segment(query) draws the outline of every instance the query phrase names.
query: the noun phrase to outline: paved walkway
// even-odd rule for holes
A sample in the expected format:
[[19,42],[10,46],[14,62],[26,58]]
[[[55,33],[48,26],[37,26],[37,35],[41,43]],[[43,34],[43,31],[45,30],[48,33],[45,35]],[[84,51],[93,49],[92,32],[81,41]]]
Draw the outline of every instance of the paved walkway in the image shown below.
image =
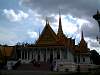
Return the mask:
[[66,72],[57,72],[45,71],[21,71],[13,70],[7,71],[9,70],[5,71],[1,71],[2,74],[0,75],[4,74],[2,75],[66,75]]

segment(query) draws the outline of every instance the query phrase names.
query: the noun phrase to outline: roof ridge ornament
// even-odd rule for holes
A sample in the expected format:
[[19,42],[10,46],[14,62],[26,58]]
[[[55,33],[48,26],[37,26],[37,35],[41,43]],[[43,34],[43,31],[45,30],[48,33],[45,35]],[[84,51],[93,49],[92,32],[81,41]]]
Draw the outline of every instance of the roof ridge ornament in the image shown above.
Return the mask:
[[48,17],[46,15],[46,23],[48,26],[49,22]]

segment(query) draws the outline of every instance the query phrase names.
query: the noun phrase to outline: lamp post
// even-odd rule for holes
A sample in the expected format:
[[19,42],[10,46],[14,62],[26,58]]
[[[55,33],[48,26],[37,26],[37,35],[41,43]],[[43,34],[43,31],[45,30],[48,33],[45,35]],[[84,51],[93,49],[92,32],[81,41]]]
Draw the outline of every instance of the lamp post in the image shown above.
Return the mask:
[[94,19],[98,22],[99,26],[99,33],[100,31],[100,13],[97,9],[97,13],[94,15],[93,16]]
[[100,45],[100,37],[98,35],[96,38]]
[[[97,9],[97,12],[94,16],[93,14],[93,18],[98,22],[99,30],[99,34],[100,32],[100,13]],[[100,38],[98,34],[96,38],[100,45]]]

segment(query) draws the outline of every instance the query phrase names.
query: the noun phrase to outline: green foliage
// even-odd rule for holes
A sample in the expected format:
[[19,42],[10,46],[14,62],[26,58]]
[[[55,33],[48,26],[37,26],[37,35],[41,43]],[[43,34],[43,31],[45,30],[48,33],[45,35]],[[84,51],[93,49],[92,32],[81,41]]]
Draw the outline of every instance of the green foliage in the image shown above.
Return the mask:
[[99,65],[100,65],[100,57],[99,53],[95,50],[91,50],[91,54],[90,57],[94,64]]

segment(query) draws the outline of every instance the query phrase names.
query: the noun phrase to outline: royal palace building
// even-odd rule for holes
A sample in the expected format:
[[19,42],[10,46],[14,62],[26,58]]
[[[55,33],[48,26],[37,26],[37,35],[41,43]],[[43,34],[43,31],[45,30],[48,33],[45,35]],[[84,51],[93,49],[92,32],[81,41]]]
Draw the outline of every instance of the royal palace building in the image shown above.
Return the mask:
[[81,34],[81,39],[79,44],[77,45],[75,45],[75,39],[69,38],[63,33],[61,19],[61,15],[59,15],[59,25],[57,34],[54,32],[50,25],[48,20],[46,18],[46,23],[44,28],[40,35],[39,34],[39,38],[36,40],[35,44],[34,44],[30,46],[26,46],[28,45],[22,46],[20,48],[20,46],[16,48],[17,58],[21,60],[22,62],[27,63],[33,60],[41,62],[49,62],[51,63],[56,60],[65,60],[69,62],[71,62],[84,64],[88,63],[87,64],[91,63],[90,56],[90,50],[87,45],[86,41],[84,39],[83,30]]

